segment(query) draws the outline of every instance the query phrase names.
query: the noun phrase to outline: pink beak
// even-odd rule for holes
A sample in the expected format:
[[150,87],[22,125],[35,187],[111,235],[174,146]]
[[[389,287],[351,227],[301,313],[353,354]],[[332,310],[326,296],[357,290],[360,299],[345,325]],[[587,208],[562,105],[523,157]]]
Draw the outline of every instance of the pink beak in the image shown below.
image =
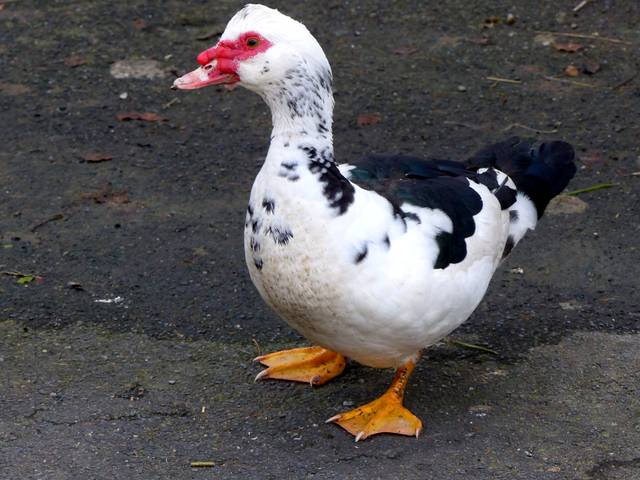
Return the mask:
[[222,73],[218,68],[218,59],[213,59],[212,61],[176,79],[172,85],[172,89],[176,89],[189,90],[201,88],[210,85],[226,84],[227,85],[235,83],[239,81],[239,77],[235,74],[231,73]]

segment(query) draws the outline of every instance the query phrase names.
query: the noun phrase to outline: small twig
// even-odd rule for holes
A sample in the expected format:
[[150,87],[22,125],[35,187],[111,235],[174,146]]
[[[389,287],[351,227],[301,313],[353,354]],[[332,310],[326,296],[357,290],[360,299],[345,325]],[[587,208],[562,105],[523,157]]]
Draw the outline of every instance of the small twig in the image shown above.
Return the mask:
[[262,350],[258,342],[255,338],[252,338],[252,342],[253,342],[256,348],[257,355],[255,356],[261,356],[262,354]]
[[572,191],[565,194],[571,196],[576,196],[580,194],[587,193],[603,189],[606,189],[618,186],[618,184],[608,183],[604,183],[600,184],[597,184],[590,187],[585,188]]
[[631,76],[619,83],[613,87],[612,86],[612,90],[616,90],[620,89],[630,83],[637,77],[638,73],[638,71]]
[[498,82],[513,84],[520,84],[523,82],[520,80],[516,80],[499,77],[491,76],[487,76],[486,79],[491,81]]
[[588,39],[597,40],[618,44],[628,45],[632,45],[632,42],[622,40],[609,37],[602,37],[598,35],[593,35],[576,33],[566,32],[542,31],[535,31],[535,33],[555,35],[556,36],[563,36],[567,37]]
[[191,469],[192,468],[211,468],[215,467],[215,462],[211,461],[192,461],[194,462],[190,462]]
[[457,340],[450,339],[448,342],[449,343],[463,348],[477,350],[494,355],[499,355],[498,352],[487,347],[482,346],[468,343]]
[[171,106],[179,101],[179,99],[178,97],[174,97],[174,98],[165,104],[164,104],[162,108],[166,110],[167,109],[171,107]]
[[519,128],[530,131],[538,133],[548,134],[557,133],[558,131],[557,129],[549,130],[544,130],[527,126],[522,124],[517,123],[513,123],[502,130],[502,132],[506,132],[514,128]]
[[20,277],[18,278],[29,276],[29,274],[25,274],[20,272],[14,271],[0,271],[0,274],[7,275],[7,276]]
[[57,214],[33,226],[30,230],[32,233],[43,226],[51,222],[63,219],[64,215],[60,213]]
[[567,84],[572,85],[589,88],[595,88],[595,86],[587,83],[570,80],[549,76],[542,77],[546,80],[550,81],[554,81]]
[[573,12],[577,13],[578,12],[590,3],[590,0],[582,0],[577,6],[573,8]]
[[478,131],[482,131],[486,130],[482,127],[479,127],[479,126],[461,122],[453,121],[444,121],[443,124],[448,125],[459,126],[467,128]]

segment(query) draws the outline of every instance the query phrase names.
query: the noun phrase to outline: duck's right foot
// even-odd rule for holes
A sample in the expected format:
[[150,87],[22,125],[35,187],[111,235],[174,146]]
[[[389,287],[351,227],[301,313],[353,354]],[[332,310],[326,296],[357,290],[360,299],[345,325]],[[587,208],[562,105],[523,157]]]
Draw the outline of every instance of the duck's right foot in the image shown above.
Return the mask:
[[287,380],[308,383],[312,385],[321,385],[341,374],[347,364],[344,355],[317,346],[313,346],[275,352],[257,357],[255,360],[268,367],[257,375],[255,380],[272,379]]

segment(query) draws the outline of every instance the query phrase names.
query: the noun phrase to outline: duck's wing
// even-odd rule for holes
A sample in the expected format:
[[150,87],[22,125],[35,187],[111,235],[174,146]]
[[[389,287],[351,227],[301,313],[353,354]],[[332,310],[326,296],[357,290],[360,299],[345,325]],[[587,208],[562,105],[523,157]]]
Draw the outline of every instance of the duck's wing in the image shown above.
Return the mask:
[[[384,197],[392,204],[397,215],[408,220],[418,220],[416,215],[404,210],[402,206],[409,205],[440,210],[450,218],[452,225],[451,231],[442,230],[434,237],[440,251],[433,268],[445,268],[449,265],[463,261],[467,253],[466,239],[472,236],[476,231],[476,223],[473,217],[483,212],[483,201],[481,196],[472,184],[483,186],[493,193],[500,203],[502,209],[507,209],[516,201],[516,191],[513,183],[508,181],[508,177],[491,167],[478,170],[469,169],[459,162],[444,160],[433,160],[401,155],[372,155],[353,163],[347,170],[350,180],[361,187],[375,192]],[[495,215],[495,208],[490,211]]]
[[501,209],[509,211],[510,223],[504,254],[508,254],[527,232],[535,227],[550,200],[564,189],[576,172],[574,148],[569,144],[561,141],[538,143],[534,140],[513,137],[503,141],[483,148],[464,163],[446,160],[430,160],[400,155],[385,156],[377,155],[366,157],[347,168],[349,177],[354,183],[380,194],[393,204],[399,215],[403,214],[402,205],[406,203],[443,211],[451,220],[453,227],[451,232],[442,231],[436,237],[440,252],[434,268],[446,268],[449,264],[462,262],[466,255],[466,239],[475,234],[476,220],[482,221],[482,216],[496,215],[496,209],[484,208],[482,197],[477,189],[487,188],[498,201]]

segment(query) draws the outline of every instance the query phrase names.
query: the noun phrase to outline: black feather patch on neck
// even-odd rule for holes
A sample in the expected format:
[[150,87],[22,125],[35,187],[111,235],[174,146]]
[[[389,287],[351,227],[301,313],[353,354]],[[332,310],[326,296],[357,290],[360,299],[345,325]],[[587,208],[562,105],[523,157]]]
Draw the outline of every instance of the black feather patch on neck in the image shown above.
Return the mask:
[[339,170],[334,160],[333,152],[330,146],[319,149],[312,145],[302,144],[298,148],[304,152],[308,160],[308,167],[310,172],[317,175],[320,182],[323,186],[323,195],[327,198],[330,207],[337,210],[337,214],[341,215],[345,213],[354,200],[355,189],[348,179],[343,176]]

